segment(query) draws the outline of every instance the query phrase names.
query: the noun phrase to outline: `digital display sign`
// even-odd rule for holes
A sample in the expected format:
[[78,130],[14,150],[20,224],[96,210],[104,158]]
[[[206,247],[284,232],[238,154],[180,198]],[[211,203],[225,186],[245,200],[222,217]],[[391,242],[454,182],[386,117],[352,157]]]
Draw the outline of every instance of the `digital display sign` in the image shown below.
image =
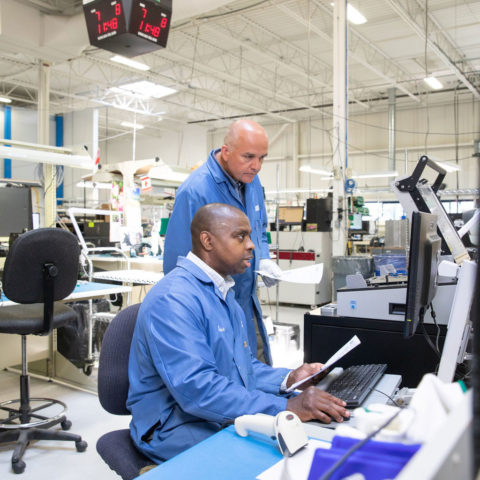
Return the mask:
[[85,11],[86,22],[89,36],[91,43],[97,45],[97,43],[112,36],[121,34],[127,32],[126,25],[124,8],[120,0],[110,0],[108,1],[92,2]]
[[84,0],[84,12],[90,43],[100,48],[114,52],[127,57],[133,57],[166,46],[169,32],[172,12],[172,0]]
[[166,47],[170,24],[171,11],[164,8],[158,3],[154,1],[134,0],[132,8],[132,13],[130,19],[129,32],[156,43],[162,47]]

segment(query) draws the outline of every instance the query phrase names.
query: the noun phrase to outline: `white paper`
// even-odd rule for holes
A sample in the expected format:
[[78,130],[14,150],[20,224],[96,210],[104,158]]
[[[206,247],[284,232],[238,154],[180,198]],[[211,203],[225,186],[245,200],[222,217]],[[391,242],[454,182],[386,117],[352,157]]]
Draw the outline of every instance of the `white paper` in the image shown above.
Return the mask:
[[360,339],[355,335],[342,347],[333,355],[326,362],[319,371],[295,383],[285,391],[290,392],[294,390],[304,383],[308,381],[317,375],[323,372],[339,360],[346,354],[361,343]]
[[257,274],[278,280],[283,281],[294,283],[307,284],[317,284],[321,281],[323,273],[323,263],[319,263],[303,267],[282,271],[282,273],[279,277],[272,274],[268,272],[261,270],[257,270]]
[[[329,442],[314,439],[310,439],[306,446],[291,457],[285,458],[281,460],[268,469],[266,470],[256,477],[259,480],[280,480],[283,478],[289,478],[297,480],[307,480],[315,451],[319,448],[329,449],[331,445]],[[286,471],[287,475],[284,475],[284,468]]]

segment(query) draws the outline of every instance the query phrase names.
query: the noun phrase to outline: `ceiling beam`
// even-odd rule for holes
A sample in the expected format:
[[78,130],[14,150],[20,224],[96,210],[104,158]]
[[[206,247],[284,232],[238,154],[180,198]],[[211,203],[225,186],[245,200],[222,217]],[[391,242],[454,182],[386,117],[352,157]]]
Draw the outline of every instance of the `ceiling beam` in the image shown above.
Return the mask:
[[[480,97],[480,92],[476,86],[470,81],[462,70],[458,66],[463,60],[461,55],[453,43],[444,33],[442,28],[433,18],[431,14],[425,16],[425,9],[418,1],[400,0],[386,0],[394,12],[421,38],[437,56],[473,94],[478,100]],[[423,22],[423,25],[418,22]]]

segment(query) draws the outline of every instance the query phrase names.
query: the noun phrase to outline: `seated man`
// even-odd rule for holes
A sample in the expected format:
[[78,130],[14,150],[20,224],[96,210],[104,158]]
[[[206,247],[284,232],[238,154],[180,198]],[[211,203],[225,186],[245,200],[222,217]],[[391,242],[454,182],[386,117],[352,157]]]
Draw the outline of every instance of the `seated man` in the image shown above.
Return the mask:
[[240,415],[261,413],[274,415],[284,410],[294,411],[303,421],[315,419],[329,423],[331,418],[340,421],[349,415],[344,402],[312,386],[298,395],[283,396],[281,392],[297,381],[310,375],[320,368],[320,364],[306,364],[293,371],[269,366],[257,360],[253,355],[248,344],[244,313],[234,298],[232,274],[242,273],[249,265],[254,246],[249,236],[251,230],[248,219],[239,209],[225,204],[208,204],[197,211],[191,224],[192,250],[186,257],[180,257],[175,268],[149,291],[140,309],[131,347],[129,370],[130,388],[127,405],[132,413],[131,436],[140,451],[157,463],[172,457],[210,436]]

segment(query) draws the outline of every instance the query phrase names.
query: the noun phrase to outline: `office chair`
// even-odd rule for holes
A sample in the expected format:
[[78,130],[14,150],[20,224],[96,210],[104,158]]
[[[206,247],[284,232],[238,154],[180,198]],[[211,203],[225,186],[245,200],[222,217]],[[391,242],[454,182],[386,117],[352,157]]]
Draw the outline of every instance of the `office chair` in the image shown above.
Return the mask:
[[81,436],[59,430],[48,430],[52,426],[60,424],[62,430],[68,430],[72,424],[65,416],[66,406],[62,401],[45,398],[30,398],[27,362],[26,336],[31,334],[42,335],[49,335],[53,330],[75,319],[75,313],[73,309],[56,301],[66,298],[72,291],[76,284],[78,273],[78,262],[80,250],[75,236],[64,230],[52,228],[43,228],[24,233],[15,240],[10,249],[5,262],[3,276],[3,290],[8,299],[21,305],[5,306],[0,307],[0,333],[21,335],[22,371],[20,378],[20,399],[0,402],[0,411],[6,412],[8,416],[0,420],[0,443],[16,442],[11,462],[14,473],[22,473],[26,466],[22,458],[30,440],[60,440],[75,442],[76,450],[82,453],[87,447],[87,443],[82,440]]
[[[128,366],[131,342],[140,304],[133,304],[118,313],[105,331],[100,352],[98,375],[98,394],[101,405],[107,412],[117,415],[131,415],[126,406],[129,386],[128,371]],[[129,428],[106,433],[98,439],[96,447],[99,454],[109,467],[125,480],[130,480],[138,476],[141,469],[154,463],[137,450],[131,438]]]

